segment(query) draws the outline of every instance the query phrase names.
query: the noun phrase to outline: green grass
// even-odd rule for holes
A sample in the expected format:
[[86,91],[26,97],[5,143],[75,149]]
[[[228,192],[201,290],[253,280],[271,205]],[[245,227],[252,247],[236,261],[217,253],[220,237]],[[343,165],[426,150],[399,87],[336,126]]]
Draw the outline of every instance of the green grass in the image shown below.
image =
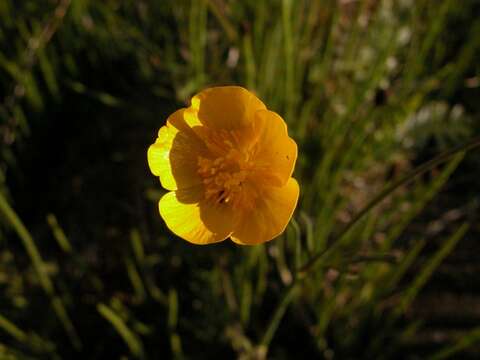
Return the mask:
[[[119,1],[67,0],[41,5],[35,1],[0,1],[0,111],[2,140],[0,151],[0,292],[0,355],[15,358],[158,358],[197,358],[290,358],[300,350],[312,358],[393,358],[422,327],[421,318],[414,322],[406,315],[438,267],[469,232],[476,219],[464,217],[434,239],[426,232],[414,232],[410,223],[425,225],[430,219],[420,215],[460,165],[467,151],[474,151],[475,120],[480,110],[469,102],[468,79],[478,79],[479,23],[474,17],[475,2],[443,0],[433,7],[430,1],[247,0]],[[295,173],[302,189],[299,205],[285,233],[271,243],[254,247],[239,247],[228,242],[208,247],[193,247],[169,233],[158,216],[157,202],[163,191],[146,167],[146,149],[171,111],[187,104],[191,95],[208,86],[232,84],[245,85],[285,119],[300,151]],[[442,358],[472,350],[479,341],[475,328],[447,346],[421,355]]]

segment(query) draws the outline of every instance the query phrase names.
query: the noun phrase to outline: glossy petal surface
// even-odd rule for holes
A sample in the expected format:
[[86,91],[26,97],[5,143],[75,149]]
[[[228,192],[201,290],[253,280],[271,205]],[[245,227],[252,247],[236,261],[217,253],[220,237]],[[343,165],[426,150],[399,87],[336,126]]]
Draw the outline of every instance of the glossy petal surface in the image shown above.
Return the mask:
[[219,129],[232,130],[248,126],[253,120],[256,111],[266,109],[265,105],[252,93],[241,87],[235,86],[226,86],[224,87],[217,87],[204,90],[192,98],[192,108],[196,110],[199,121],[205,126],[212,129]]
[[147,156],[149,166],[153,174],[159,177],[163,187],[168,190],[173,190],[195,186],[201,184],[201,180],[198,176],[197,171],[197,157],[200,155],[207,156],[208,152],[205,146],[192,129],[185,121],[183,116],[185,108],[177,111],[168,118],[166,125],[159,130],[158,137],[155,143],[149,147]]
[[299,195],[299,185],[295,179],[290,178],[283,187],[270,187],[257,201],[254,208],[250,211],[244,213],[241,219],[238,223],[231,237],[234,242],[244,245],[252,245],[262,243],[271,240],[283,232],[287,225],[292,215],[297,203]]
[[203,190],[200,186],[188,189],[185,189],[167,193],[161,199],[159,203],[160,214],[165,221],[169,229],[178,236],[192,243],[201,245],[214,243],[224,240],[229,237],[233,229],[233,223],[234,219],[232,211],[229,207],[220,205],[213,205],[203,200]]
[[258,176],[268,178],[272,178],[273,185],[280,186],[285,184],[291,176],[293,172],[297,156],[297,144],[288,136],[287,127],[283,119],[276,113],[268,110],[256,111],[255,118],[254,128],[259,140],[257,144],[258,150],[254,156],[256,165],[261,172]]
[[148,163],[153,174],[159,177],[163,187],[170,191],[159,200],[160,215],[173,233],[194,244],[212,244],[231,237],[234,242],[245,245],[259,244],[270,240],[282,233],[290,220],[299,198],[299,186],[295,179],[291,178],[297,157],[297,145],[288,135],[286,123],[279,115],[266,109],[265,105],[252,93],[238,86],[208,88],[193,97],[190,107],[177,111],[168,118],[166,125],[160,129],[157,140],[148,150]]

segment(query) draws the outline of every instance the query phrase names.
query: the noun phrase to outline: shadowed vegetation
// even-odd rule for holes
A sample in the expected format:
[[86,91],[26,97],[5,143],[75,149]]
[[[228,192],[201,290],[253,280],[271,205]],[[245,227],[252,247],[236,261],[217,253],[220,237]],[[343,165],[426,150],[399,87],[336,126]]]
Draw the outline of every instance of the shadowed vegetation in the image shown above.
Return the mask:
[[[478,154],[479,116],[480,72],[480,7],[477,1],[379,0],[184,0],[178,1],[0,0],[0,357],[10,359],[200,358],[285,359],[297,356],[322,359],[479,358],[478,263],[472,256],[478,252],[479,217]],[[157,203],[164,191],[147,166],[146,151],[168,116],[206,86],[235,84],[245,86],[285,119],[300,151],[295,172],[301,188],[299,205],[285,233],[271,243],[245,248],[228,241],[205,247],[194,246],[172,235],[159,217]]]

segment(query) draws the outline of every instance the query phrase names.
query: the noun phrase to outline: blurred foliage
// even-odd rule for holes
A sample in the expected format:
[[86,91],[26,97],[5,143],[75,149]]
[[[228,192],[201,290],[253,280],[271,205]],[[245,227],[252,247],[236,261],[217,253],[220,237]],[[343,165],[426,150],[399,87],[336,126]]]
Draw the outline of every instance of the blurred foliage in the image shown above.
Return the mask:
[[[0,355],[4,358],[157,358],[161,356],[176,358],[289,358],[295,356],[322,358],[395,358],[423,324],[404,315],[443,259],[468,232],[469,224],[475,221],[464,214],[442,232],[426,230],[415,238],[404,230],[438,192],[462,160],[463,153],[399,189],[370,211],[347,231],[341,232],[375,195],[407,173],[423,151],[429,156],[471,138],[480,129],[473,119],[478,119],[480,25],[478,1],[388,0],[184,0],[178,1],[0,0],[0,152]],[[159,218],[156,203],[161,194],[160,185],[146,167],[146,150],[167,116],[203,87],[236,83],[255,91],[266,104],[284,117],[300,150],[295,174],[301,185],[301,202],[291,223],[282,237],[262,246],[240,247],[227,242],[207,247],[194,247],[170,235]],[[442,359],[478,345],[478,329],[472,329],[434,355]],[[318,253],[321,259],[301,280],[297,270]],[[425,245],[435,238],[437,247],[424,261],[418,261]],[[408,276],[414,263],[421,269]]]

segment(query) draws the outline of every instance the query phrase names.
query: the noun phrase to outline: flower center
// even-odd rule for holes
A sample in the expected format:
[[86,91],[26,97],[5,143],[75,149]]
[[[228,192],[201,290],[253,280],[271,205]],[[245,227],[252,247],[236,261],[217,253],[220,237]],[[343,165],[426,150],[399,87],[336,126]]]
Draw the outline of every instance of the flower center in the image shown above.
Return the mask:
[[250,201],[246,201],[245,194],[245,186],[246,181],[253,169],[253,163],[250,159],[252,155],[247,151],[241,151],[237,136],[230,134],[217,133],[204,139],[205,143],[216,156],[214,159],[198,156],[198,173],[202,178],[203,183],[205,187],[205,198],[217,204],[229,204],[236,208],[241,203],[247,206]]

